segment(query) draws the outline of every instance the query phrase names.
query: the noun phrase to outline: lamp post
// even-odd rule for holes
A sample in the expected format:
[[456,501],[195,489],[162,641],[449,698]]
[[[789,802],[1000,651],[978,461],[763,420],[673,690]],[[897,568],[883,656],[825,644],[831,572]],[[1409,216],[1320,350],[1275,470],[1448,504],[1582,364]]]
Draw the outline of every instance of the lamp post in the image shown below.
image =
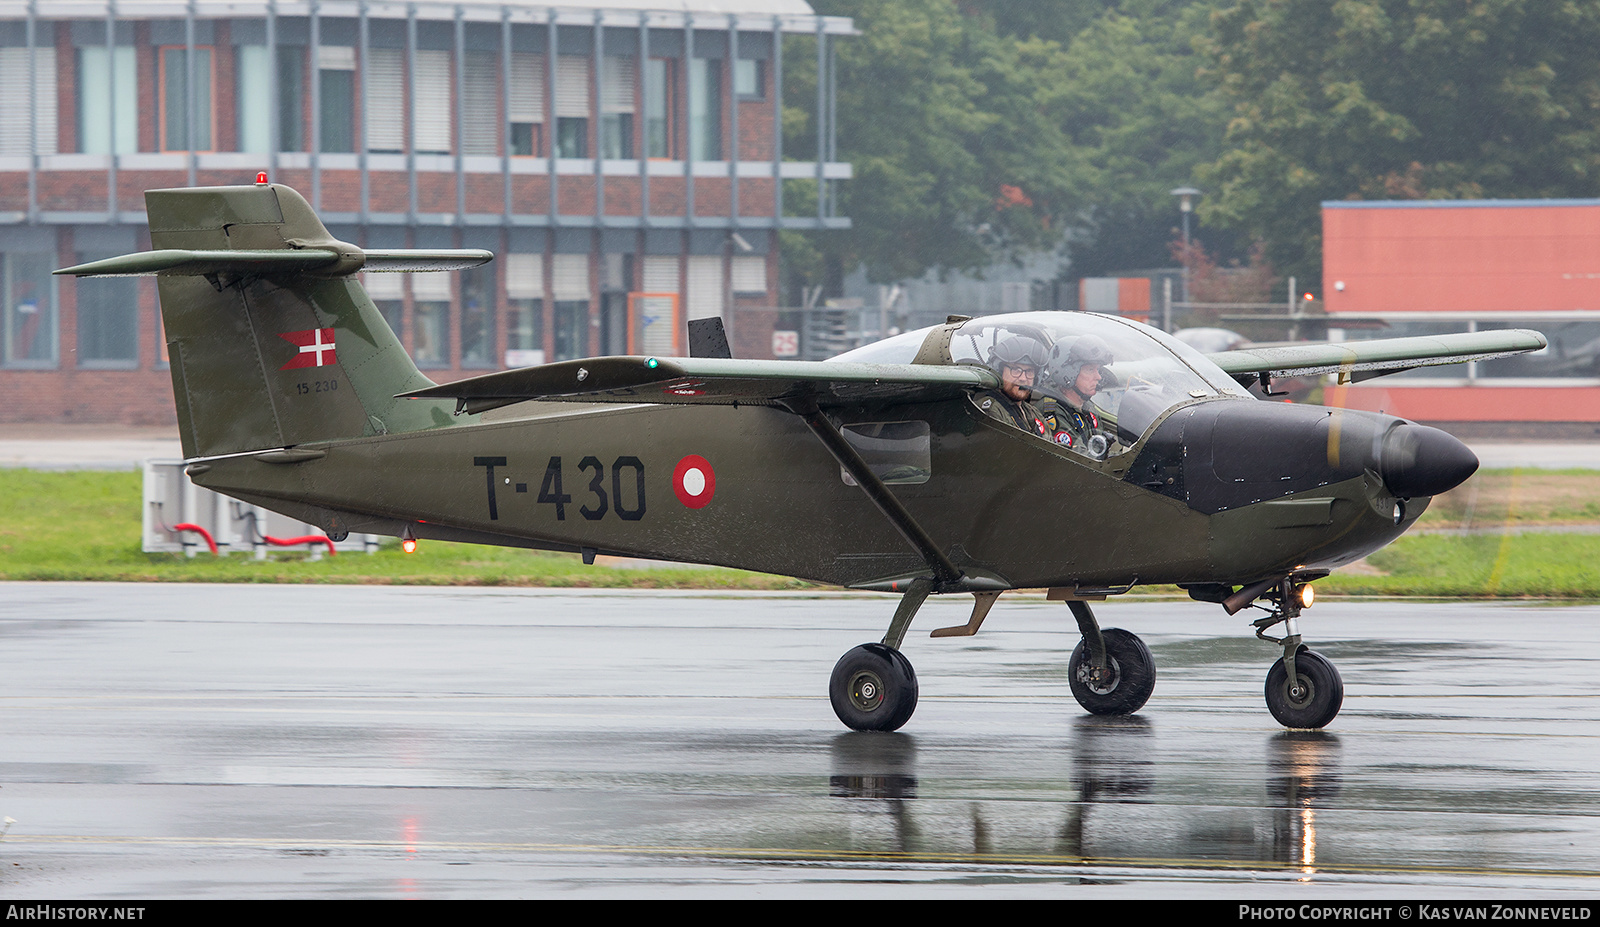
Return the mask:
[[1203,194],[1199,189],[1187,185],[1171,190],[1169,194],[1179,198],[1179,205],[1182,221],[1183,260],[1182,273],[1182,302],[1188,303],[1190,299],[1189,282],[1190,216],[1193,210],[1193,200]]

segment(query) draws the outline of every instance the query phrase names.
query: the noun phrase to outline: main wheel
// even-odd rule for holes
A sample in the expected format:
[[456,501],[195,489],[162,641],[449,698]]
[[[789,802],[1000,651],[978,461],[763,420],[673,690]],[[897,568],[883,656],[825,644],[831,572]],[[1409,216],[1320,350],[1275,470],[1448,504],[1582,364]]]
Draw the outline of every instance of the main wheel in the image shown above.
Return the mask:
[[1266,703],[1274,718],[1286,727],[1301,729],[1316,729],[1324,727],[1333,720],[1342,706],[1343,692],[1342,678],[1334,665],[1321,655],[1302,646],[1294,655],[1298,685],[1291,685],[1284,662],[1281,657],[1269,671],[1265,686]]
[[1149,650],[1139,637],[1122,629],[1110,628],[1101,632],[1107,650],[1109,675],[1105,678],[1093,678],[1091,661],[1086,642],[1081,640],[1071,655],[1068,668],[1069,682],[1073,695],[1086,710],[1093,714],[1116,715],[1132,714],[1145,704],[1153,691],[1155,683],[1155,667]]
[[912,665],[899,651],[879,643],[867,643],[849,650],[836,664],[830,680],[830,698],[837,716],[849,728],[859,731],[895,731],[912,717],[918,699],[918,685]]

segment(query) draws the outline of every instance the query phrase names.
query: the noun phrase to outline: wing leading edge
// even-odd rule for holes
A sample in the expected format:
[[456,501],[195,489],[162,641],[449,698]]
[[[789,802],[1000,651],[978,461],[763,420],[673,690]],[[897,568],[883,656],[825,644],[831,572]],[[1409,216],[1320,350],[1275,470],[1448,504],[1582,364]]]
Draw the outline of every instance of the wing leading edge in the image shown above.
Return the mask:
[[1505,330],[1264,348],[1244,349],[1205,355],[1230,375],[1244,382],[1260,376],[1276,377],[1339,374],[1342,382],[1353,382],[1420,367],[1493,359],[1540,350],[1548,345],[1544,336],[1534,330]]
[[359,270],[369,272],[422,272],[455,270],[475,267],[493,259],[492,252],[474,249],[428,250],[365,250],[352,247],[336,248],[311,247],[294,249],[224,250],[193,250],[169,249],[118,256],[53,271],[57,275],[96,277],[146,276],[204,276],[221,273],[242,273],[263,275],[308,273],[344,276]]
[[400,394],[404,398],[456,399],[458,411],[477,412],[526,400],[666,404],[789,404],[813,401],[821,408],[865,403],[926,402],[954,398],[970,390],[998,387],[998,378],[987,369],[967,366],[894,365],[708,358],[656,358],[640,356],[617,356],[568,361],[503,371]]

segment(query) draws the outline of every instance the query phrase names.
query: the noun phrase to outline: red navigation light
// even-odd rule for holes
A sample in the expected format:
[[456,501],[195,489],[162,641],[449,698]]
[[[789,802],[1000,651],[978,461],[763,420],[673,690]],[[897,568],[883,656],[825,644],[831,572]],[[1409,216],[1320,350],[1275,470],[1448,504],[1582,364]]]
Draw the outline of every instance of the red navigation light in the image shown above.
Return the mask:
[[268,182],[268,176],[266,171],[259,171],[256,176],[256,185],[266,185]]

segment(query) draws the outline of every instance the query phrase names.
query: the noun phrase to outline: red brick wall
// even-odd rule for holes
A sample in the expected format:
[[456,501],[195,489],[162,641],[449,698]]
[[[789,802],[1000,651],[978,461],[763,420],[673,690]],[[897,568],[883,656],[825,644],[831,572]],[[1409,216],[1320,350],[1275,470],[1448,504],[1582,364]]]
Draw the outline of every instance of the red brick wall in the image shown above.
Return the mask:
[[[139,280],[139,349],[135,369],[81,369],[76,361],[77,319],[74,281],[62,278],[57,292],[59,363],[51,370],[0,369],[0,422],[51,421],[159,424],[175,423],[170,374],[163,361],[154,280]],[[229,21],[213,23],[213,151],[237,149],[238,70]],[[729,311],[736,357],[770,357],[774,313],[763,310],[777,303],[776,234],[769,233],[768,292],[760,297],[739,297]],[[138,105],[137,147],[140,153],[160,152],[159,62],[149,22],[135,21],[133,32]],[[96,171],[42,171],[37,175],[39,208],[53,212],[100,212],[106,208],[107,175]],[[68,22],[56,22],[47,37],[57,49],[58,151],[77,151],[77,63]],[[724,132],[724,154],[736,147],[742,161],[767,160],[774,152],[770,70],[766,71],[767,99],[738,103],[738,132]],[[186,186],[190,181],[187,163],[168,170],[120,169],[117,176],[117,210],[143,213],[145,190]],[[322,169],[319,178],[321,211],[355,213],[363,209],[359,171]],[[410,180],[403,171],[370,175],[368,210],[377,213],[404,213],[410,210]],[[457,176],[449,171],[417,174],[417,206],[420,212],[454,214],[457,209]],[[465,207],[470,214],[499,216],[504,210],[505,188],[501,173],[465,175]],[[643,185],[637,175],[603,177],[606,216],[638,217],[644,209]],[[550,213],[550,176],[544,172],[512,176],[512,204],[516,214],[541,216]],[[702,218],[728,217],[732,208],[732,181],[725,176],[693,179],[694,214]],[[687,208],[686,178],[681,175],[649,178],[649,215],[661,217],[683,216]],[[557,178],[560,213],[572,216],[593,216],[596,205],[595,177],[587,173]],[[774,181],[764,177],[738,180],[739,215],[762,218],[773,215]],[[28,175],[24,172],[0,173],[0,211],[22,212],[28,208]],[[200,185],[250,183],[256,170],[270,170],[267,158],[258,167],[199,171],[195,179]],[[435,380],[446,381],[480,372],[459,370],[459,317],[451,316],[452,369],[426,371]],[[76,262],[77,252],[71,228],[55,227],[39,230],[55,237],[60,267]],[[271,178],[311,196],[312,180],[309,170],[283,168]],[[301,127],[306,149],[312,140],[309,79],[302,108],[307,122]],[[503,310],[495,322],[495,359],[501,358],[506,336]],[[545,299],[545,349],[553,347],[553,305]],[[686,119],[674,119],[678,153],[688,150]],[[590,270],[596,283],[592,312],[599,313],[600,256],[593,256]],[[407,297],[404,336],[408,346],[416,334]],[[591,119],[590,152],[597,152],[599,119]],[[635,151],[642,150],[643,118],[635,119]],[[553,136],[547,129],[542,140],[546,155]],[[731,72],[725,70],[723,87],[731,93]],[[503,301],[504,274],[496,274]],[[315,74],[314,62],[307,62],[307,78]]]

